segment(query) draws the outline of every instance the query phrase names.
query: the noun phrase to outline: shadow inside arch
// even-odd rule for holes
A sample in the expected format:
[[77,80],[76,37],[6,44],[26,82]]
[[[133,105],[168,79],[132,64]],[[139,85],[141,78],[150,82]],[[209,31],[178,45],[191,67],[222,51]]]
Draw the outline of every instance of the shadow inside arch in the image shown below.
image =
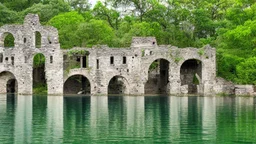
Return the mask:
[[129,84],[126,78],[122,76],[118,75],[113,77],[112,77],[108,84],[108,94],[114,95],[118,94],[119,95],[129,95]]
[[12,73],[8,71],[4,71],[0,73],[0,93],[18,93],[18,83],[13,73]]

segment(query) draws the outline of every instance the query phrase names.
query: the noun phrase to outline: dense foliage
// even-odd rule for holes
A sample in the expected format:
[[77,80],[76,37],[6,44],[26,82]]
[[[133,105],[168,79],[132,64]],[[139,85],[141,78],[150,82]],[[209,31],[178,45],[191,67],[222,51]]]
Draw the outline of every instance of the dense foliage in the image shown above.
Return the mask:
[[130,45],[131,38],[134,36],[155,36],[160,44],[169,44],[181,47],[186,47],[190,46],[197,47],[201,47],[207,44],[214,46],[217,50],[218,75],[234,82],[241,83],[256,84],[255,66],[256,60],[255,56],[256,52],[256,5],[254,0],[164,0],[105,0],[105,2],[98,2],[92,7],[87,0],[0,0],[0,25],[12,23],[22,23],[24,16],[28,13],[38,13],[43,24],[51,25],[58,28],[60,37],[61,47],[67,49],[75,46],[90,47],[97,44],[106,44],[112,47],[126,47]]

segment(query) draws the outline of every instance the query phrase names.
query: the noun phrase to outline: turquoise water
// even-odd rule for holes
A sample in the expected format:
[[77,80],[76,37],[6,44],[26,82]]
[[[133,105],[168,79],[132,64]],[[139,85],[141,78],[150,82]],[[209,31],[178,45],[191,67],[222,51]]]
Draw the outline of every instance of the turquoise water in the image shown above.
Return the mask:
[[44,96],[26,96],[0,95],[0,143],[92,143],[209,143],[256,143],[256,99],[252,97],[178,97],[174,96],[166,97],[160,97],[156,96],[152,97],[137,97],[127,96],[123,97],[119,96],[111,97],[104,96],[80,97]]

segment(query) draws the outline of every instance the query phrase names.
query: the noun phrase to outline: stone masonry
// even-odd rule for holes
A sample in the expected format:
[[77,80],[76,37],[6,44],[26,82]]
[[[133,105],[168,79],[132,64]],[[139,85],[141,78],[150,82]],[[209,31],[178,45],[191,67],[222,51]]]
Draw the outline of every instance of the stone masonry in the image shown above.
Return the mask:
[[[168,70],[166,92],[168,94],[187,94],[190,83],[181,82],[185,78],[181,74],[181,68],[184,63],[190,60],[194,60],[194,63],[200,63],[199,72],[197,73],[198,70],[193,70],[191,75],[187,75],[192,78],[196,77],[199,83],[196,85],[198,94],[213,94],[222,92],[222,87],[220,83],[216,89],[216,50],[208,45],[200,49],[194,48],[180,48],[169,45],[157,45],[157,40],[153,37],[133,37],[130,48],[112,48],[102,45],[91,48],[80,48],[76,47],[69,50],[61,50],[58,38],[58,30],[49,26],[43,26],[39,23],[39,19],[38,15],[30,14],[25,17],[24,25],[6,25],[0,28],[0,93],[6,93],[6,84],[8,80],[15,78],[17,82],[17,92],[20,94],[32,94],[33,76],[33,58],[36,54],[41,53],[46,57],[45,70],[48,92],[49,95],[63,94],[63,88],[66,81],[71,77],[77,75],[81,75],[87,78],[90,84],[90,94],[95,95],[104,95],[108,94],[108,86],[112,78],[118,76],[125,86],[124,94],[137,95],[143,95],[145,91],[145,85],[149,78],[149,71],[150,65],[160,59],[167,61],[169,66]],[[69,69],[65,65],[65,61],[70,62],[66,57],[71,53],[79,52],[84,51],[80,56],[79,61],[81,66]],[[4,48],[4,39],[7,34],[13,34],[15,44],[13,48]],[[41,44],[40,48],[36,48],[36,33],[41,33]],[[183,69],[182,73],[186,73],[190,69]]]

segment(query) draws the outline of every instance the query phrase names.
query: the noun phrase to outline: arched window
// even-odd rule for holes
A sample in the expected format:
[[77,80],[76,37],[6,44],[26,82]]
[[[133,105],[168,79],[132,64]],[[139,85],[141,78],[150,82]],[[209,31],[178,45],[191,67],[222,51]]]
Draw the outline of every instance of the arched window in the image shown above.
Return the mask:
[[35,34],[35,47],[37,48],[41,48],[41,41],[42,37],[40,32],[36,31]]
[[14,40],[15,42],[14,36],[10,33],[5,33],[4,36],[4,47],[7,48],[13,48],[15,45]]

